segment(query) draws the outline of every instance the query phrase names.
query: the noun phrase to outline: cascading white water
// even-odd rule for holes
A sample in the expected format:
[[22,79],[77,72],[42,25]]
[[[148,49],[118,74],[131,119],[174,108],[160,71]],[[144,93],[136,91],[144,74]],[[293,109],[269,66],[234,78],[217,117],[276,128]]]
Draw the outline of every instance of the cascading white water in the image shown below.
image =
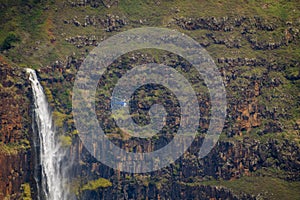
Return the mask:
[[51,112],[49,109],[48,103],[42,87],[38,80],[37,76],[35,71],[31,69],[27,69],[27,73],[29,73],[29,78],[31,82],[32,89],[34,98],[34,102],[35,108],[34,107],[35,118],[40,144],[40,161],[42,174],[41,181],[41,190],[39,194],[43,193],[47,200],[61,200],[66,199],[67,195],[67,191],[65,188],[64,178],[63,177],[64,175],[61,168],[62,159],[64,158],[64,152],[61,148],[56,136],[53,122]]

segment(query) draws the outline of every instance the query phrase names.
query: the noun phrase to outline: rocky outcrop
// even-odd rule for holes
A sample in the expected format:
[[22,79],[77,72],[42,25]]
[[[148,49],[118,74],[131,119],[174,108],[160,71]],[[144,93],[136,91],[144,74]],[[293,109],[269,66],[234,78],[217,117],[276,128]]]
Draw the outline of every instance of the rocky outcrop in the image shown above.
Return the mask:
[[127,24],[127,23],[124,17],[123,18],[117,15],[109,14],[107,14],[105,18],[97,16],[85,16],[85,18],[79,21],[76,15],[73,19],[69,20],[64,19],[64,24],[72,24],[75,26],[80,27],[84,27],[93,26],[99,28],[103,28],[108,32],[117,31]]
[[230,17],[226,16],[222,17],[216,17],[212,16],[212,17],[187,18],[182,17],[180,18],[175,18],[176,24],[185,29],[189,30],[206,29],[210,30],[219,31],[221,30],[227,32],[232,31],[236,28],[238,27],[242,27],[247,30],[253,27],[254,27],[259,30],[270,31],[272,31],[276,29],[278,25],[274,22],[269,22],[260,17],[252,17],[242,16]]
[[[202,29],[212,31],[232,32],[241,31],[238,38],[236,34],[229,37],[220,36],[216,36],[215,33],[210,33],[206,36],[211,39],[212,39],[215,44],[222,44],[229,48],[241,48],[241,37],[245,38],[250,44],[253,49],[258,50],[271,50],[279,48],[283,46],[289,45],[291,43],[296,43],[299,39],[299,28],[290,22],[286,22],[285,24],[281,21],[273,19],[272,21],[269,21],[257,16],[255,17],[238,16],[234,17],[229,17],[225,16],[223,17],[210,17],[188,18],[180,17],[182,18],[174,18],[176,24],[180,27],[187,30],[193,30]],[[278,26],[286,28],[283,30],[277,30]]]
[[89,6],[94,7],[92,8],[97,8],[102,5],[103,5],[107,8],[109,8],[114,5],[117,5],[119,1],[117,0],[77,0],[73,1],[69,1],[69,3],[72,7]]
[[65,41],[66,41],[74,45],[78,48],[81,48],[85,46],[96,46],[98,45],[98,41],[99,41],[97,37],[94,35],[90,35],[92,36],[78,36],[66,38]]

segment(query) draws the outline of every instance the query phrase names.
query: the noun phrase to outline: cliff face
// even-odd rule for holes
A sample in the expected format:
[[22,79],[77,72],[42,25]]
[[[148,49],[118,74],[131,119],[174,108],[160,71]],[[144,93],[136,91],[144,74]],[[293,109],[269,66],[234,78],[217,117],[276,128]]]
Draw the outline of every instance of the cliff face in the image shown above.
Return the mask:
[[[70,155],[75,157],[72,170],[76,181],[86,183],[87,180],[96,179],[99,177],[103,177],[112,181],[112,186],[105,188],[101,188],[81,191],[78,185],[73,189],[78,189],[78,198],[83,199],[95,198],[106,199],[142,199],[147,196],[150,199],[208,199],[212,198],[231,199],[256,199],[260,195],[267,199],[275,199],[278,194],[274,194],[272,190],[268,190],[269,194],[276,197],[271,197],[266,194],[259,194],[260,189],[256,192],[245,194],[244,191],[238,192],[226,188],[226,182],[233,183],[236,181],[239,187],[254,187],[251,182],[251,178],[258,177],[252,180],[260,187],[260,179],[268,181],[262,184],[269,184],[273,187],[277,180],[270,180],[275,177],[289,181],[299,181],[300,179],[298,171],[300,164],[298,156],[300,152],[299,146],[294,143],[287,140],[282,141],[273,139],[263,142],[256,140],[246,138],[240,141],[235,141],[219,142],[209,155],[203,159],[198,159],[197,152],[199,145],[201,145],[201,139],[196,139],[192,148],[173,164],[161,170],[147,174],[137,175],[125,173],[121,173],[106,166],[96,161],[85,149],[80,140],[72,146]],[[135,146],[136,149],[141,149],[149,147],[151,152],[151,142],[145,143],[142,141],[132,141],[120,147],[126,149],[130,146]],[[239,179],[248,181],[243,182],[239,186]],[[130,164],[129,161],[124,161],[123,165]],[[216,180],[222,180],[222,182],[213,182]],[[284,191],[281,195],[285,196]]]
[[[281,198],[280,194],[276,194],[275,182],[282,179],[287,183],[299,181],[299,144],[297,139],[299,135],[299,125],[292,119],[296,119],[295,109],[298,105],[296,92],[299,75],[297,71],[298,61],[293,57],[286,59],[272,55],[272,47],[267,53],[270,59],[266,59],[261,53],[250,58],[242,53],[234,55],[224,56],[211,50],[226,84],[228,109],[228,114],[223,132],[219,142],[208,156],[199,160],[196,155],[202,142],[201,137],[197,138],[189,151],[171,166],[145,176],[122,173],[113,170],[96,161],[91,156],[84,148],[83,144],[74,137],[69,154],[75,157],[73,171],[75,180],[81,185],[92,179],[104,177],[112,182],[112,187],[81,191],[78,196],[83,199],[91,198],[116,199],[142,198],[146,195],[149,199],[196,198],[255,198],[261,196],[268,199]],[[235,24],[238,19],[232,18],[228,19],[208,17],[194,22],[197,26],[209,31],[204,36],[208,50],[210,46],[218,45],[239,52],[241,47],[232,45],[228,39],[229,35],[219,35],[232,31],[232,34],[241,34],[242,44],[255,51],[257,50],[255,46],[249,46],[248,36],[238,31],[251,30],[252,34],[256,31],[275,31],[280,23],[288,29],[296,30],[278,20],[276,27],[273,22],[265,21],[263,22],[257,18],[242,17],[244,21],[239,25]],[[41,68],[40,75],[46,87],[50,89],[49,99],[59,98],[49,102],[59,107],[58,112],[72,113],[69,104],[72,84],[75,78],[75,74],[85,57],[72,55],[63,61],[59,61],[50,67]],[[188,65],[184,65],[178,57],[168,54],[163,57],[155,57],[147,53],[133,53],[128,55],[130,61],[120,59],[115,63],[121,75],[127,68],[126,64],[134,65],[152,62],[159,62],[189,72]],[[165,136],[165,140],[151,141],[140,140],[124,137],[112,129],[112,137],[115,144],[129,151],[152,151],[161,147],[172,139]],[[108,105],[109,99],[99,95],[98,116],[104,127],[115,127],[107,118],[104,110]],[[271,184],[274,189],[268,190],[274,197],[267,193],[263,193],[263,189],[256,187],[257,191],[250,191],[246,189],[244,180],[250,181],[260,177],[263,181],[256,184]],[[76,134],[71,116],[56,115],[61,125],[61,130],[67,131],[69,135]],[[201,113],[208,116],[209,100],[205,94],[199,94],[198,98],[201,103]],[[281,47],[298,45],[299,36],[295,30],[292,40],[284,45],[285,38],[280,38]],[[140,110],[150,104],[146,101],[140,100],[133,109]],[[80,46],[75,42],[71,42],[79,49],[90,45],[89,40],[84,39]],[[208,126],[208,120],[203,117],[200,121],[201,129],[205,131]],[[244,191],[239,191],[231,183],[241,184]],[[234,192],[230,190],[220,190],[216,185],[235,189]],[[197,186],[197,184],[212,184],[206,187]],[[197,83],[202,81],[191,77],[191,80]],[[106,77],[114,77],[113,73],[107,73]],[[269,45],[263,40],[260,44],[264,46]],[[254,194],[248,197],[244,192]],[[70,96],[63,96],[58,94],[70,94]],[[198,188],[199,192],[190,192]],[[179,22],[181,19],[174,24],[181,26]],[[272,177],[279,178],[274,181]],[[124,165],[129,164],[124,160]],[[291,74],[290,70],[296,70]],[[180,189],[180,194],[176,192]],[[242,194],[233,194],[235,192]]]
[[[7,13],[0,19],[6,32],[13,31],[23,37],[19,43],[1,51],[1,55],[20,65],[35,66],[53,112],[58,134],[64,135],[62,142],[69,152],[65,162],[73,163],[70,172],[70,187],[79,199],[257,199],[299,199],[299,174],[300,164],[299,133],[300,129],[299,112],[299,89],[300,73],[299,66],[300,24],[299,19],[300,13],[297,1],[264,3],[256,1],[246,1],[242,3],[235,1],[200,1],[138,1],[92,1],[57,1],[49,3],[33,3],[29,1],[18,1],[0,4],[1,13]],[[211,54],[221,73],[226,87],[228,113],[223,131],[219,141],[212,151],[204,159],[198,159],[197,154],[202,143],[202,137],[210,121],[204,117],[200,119],[200,135],[186,153],[172,165],[152,173],[136,175],[121,172],[109,168],[94,159],[78,138],[72,115],[72,89],[76,73],[88,52],[103,40],[120,31],[141,26],[155,26],[176,29],[194,38]],[[30,183],[33,193],[36,193],[33,173],[35,152],[32,147],[34,136],[31,129],[31,97],[26,74],[23,70],[9,65],[1,60],[0,71],[0,165],[0,199],[6,197],[16,199],[22,196],[22,184]],[[107,129],[114,144],[129,151],[153,151],[167,144],[173,138],[168,135],[154,141],[129,138],[118,132],[102,110],[109,106],[109,94],[112,90],[112,84],[109,79],[117,79],[135,64],[154,62],[162,63],[181,70],[193,83],[204,83],[192,74],[188,74],[190,66],[177,56],[162,52],[157,53],[151,51],[133,52],[115,62],[113,66],[118,69],[114,73],[107,72],[106,93],[99,97],[97,108],[98,119]],[[209,96],[199,87],[198,97],[201,107],[200,113],[209,117]],[[141,98],[133,109],[142,115],[150,104],[141,93]],[[101,177],[110,182],[111,186],[99,185],[93,188],[83,189],[86,184]],[[16,13],[22,13],[22,19],[10,20]],[[176,127],[176,119],[171,124]],[[177,109],[170,108],[171,113]],[[148,117],[142,116],[141,121]]]
[[30,102],[27,77],[24,70],[16,67],[11,66],[1,59],[0,62],[0,164],[1,168],[0,173],[0,199],[17,199],[21,197],[21,189],[22,184],[31,182],[34,187],[33,174],[34,168],[33,164],[30,141],[32,136],[31,131],[31,106]]
[[108,199],[201,199],[205,200],[218,199],[228,199],[239,200],[237,199],[246,200],[254,200],[255,197],[248,195],[240,195],[238,196],[234,194],[229,190],[225,188],[221,187],[203,186],[204,185],[197,186],[193,186],[175,182],[171,184],[165,185],[158,189],[154,184],[150,184],[147,186],[128,183],[122,187],[122,193],[118,194],[113,191],[116,189],[101,189],[97,191],[87,191],[82,194],[81,198],[84,199],[96,198],[101,200]]
[[0,175],[1,179],[0,184],[0,192],[1,190],[0,197],[2,199],[18,199],[21,197],[22,193],[22,185],[27,183],[32,182],[32,187],[34,187],[33,182],[33,175],[32,177],[33,172],[32,170],[34,169],[31,163],[31,153],[28,151],[24,151],[20,150],[12,155],[9,155],[5,153],[1,153],[0,158],[1,170]]

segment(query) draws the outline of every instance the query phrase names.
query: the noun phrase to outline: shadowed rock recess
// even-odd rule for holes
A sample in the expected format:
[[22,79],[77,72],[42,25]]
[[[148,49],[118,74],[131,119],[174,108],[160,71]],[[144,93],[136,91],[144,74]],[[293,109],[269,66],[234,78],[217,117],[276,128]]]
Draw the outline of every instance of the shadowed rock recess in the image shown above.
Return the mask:
[[[66,162],[57,167],[65,174],[61,181],[70,199],[234,199],[300,199],[300,47],[300,5],[297,0],[285,1],[249,1],[143,0],[53,0],[49,1],[33,0],[18,0],[14,1],[0,1],[0,199],[46,199],[37,191],[46,190],[48,186],[42,184],[46,178],[42,171],[40,152],[40,142],[34,117],[34,99],[28,74],[26,68],[34,69],[46,95],[55,125],[55,134],[64,157],[59,159]],[[146,125],[150,122],[149,109],[154,104],[162,104],[168,113],[162,130],[151,138],[134,138],[117,127],[110,110],[110,98],[119,78],[135,66],[153,62],[171,66],[184,76],[191,84],[198,98],[201,117],[197,136],[188,150],[175,162],[160,170],[143,174],[131,174],[112,169],[98,161],[85,148],[79,138],[72,114],[72,104],[73,84],[78,70],[88,53],[100,43],[111,36],[126,30],[145,26],[162,27],[177,30],[189,36],[201,44],[212,57],[222,76],[227,94],[227,114],[224,128],[216,145],[206,157],[199,159],[198,154],[210,121],[210,97],[204,82],[193,66],[183,58],[170,52],[152,49],[144,49],[123,55],[110,65],[98,83],[95,101],[97,115],[99,123],[113,144],[130,152],[150,152],[161,148],[171,141],[180,124],[185,122],[181,120],[178,100],[172,91],[156,84],[148,84],[137,89],[128,103],[133,120],[140,125]],[[120,165],[128,164],[127,158],[120,158]]]

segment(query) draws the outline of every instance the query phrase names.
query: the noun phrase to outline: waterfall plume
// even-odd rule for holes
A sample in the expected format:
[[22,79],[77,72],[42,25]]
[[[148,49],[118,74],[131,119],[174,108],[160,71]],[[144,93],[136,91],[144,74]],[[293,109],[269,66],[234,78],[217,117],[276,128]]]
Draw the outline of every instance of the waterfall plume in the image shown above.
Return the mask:
[[66,171],[63,166],[65,166],[63,162],[66,155],[66,151],[62,148],[55,132],[55,128],[52,117],[47,100],[42,87],[39,81],[35,71],[31,69],[27,69],[27,73],[29,74],[29,79],[31,82],[32,89],[34,101],[34,116],[36,128],[37,134],[39,141],[39,163],[41,171],[40,176],[36,178],[39,179],[40,185],[36,188],[40,191],[38,191],[38,199],[57,200],[70,199],[68,196],[68,192],[66,175]]

